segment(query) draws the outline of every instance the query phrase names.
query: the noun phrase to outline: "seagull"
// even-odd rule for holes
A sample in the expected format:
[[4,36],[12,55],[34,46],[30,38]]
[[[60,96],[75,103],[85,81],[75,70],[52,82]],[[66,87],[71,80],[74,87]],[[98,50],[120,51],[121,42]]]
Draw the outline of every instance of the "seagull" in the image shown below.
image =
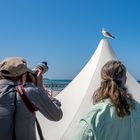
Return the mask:
[[103,36],[107,38],[116,38],[104,28],[103,27],[102,32]]

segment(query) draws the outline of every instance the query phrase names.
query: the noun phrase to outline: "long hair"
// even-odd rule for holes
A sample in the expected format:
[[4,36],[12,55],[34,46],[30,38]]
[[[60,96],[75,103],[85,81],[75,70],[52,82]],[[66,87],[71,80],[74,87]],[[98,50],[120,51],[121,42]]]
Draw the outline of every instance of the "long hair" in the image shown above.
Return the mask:
[[134,103],[131,94],[127,93],[127,90],[125,86],[126,76],[126,69],[124,65],[119,61],[118,61],[112,60],[114,61],[109,61],[102,67],[101,72],[101,79],[102,79],[100,87],[94,92],[93,98],[93,102],[96,103],[102,100],[109,98],[113,104],[115,108],[116,112],[119,117],[123,117],[131,114],[130,109],[130,108],[134,108]]

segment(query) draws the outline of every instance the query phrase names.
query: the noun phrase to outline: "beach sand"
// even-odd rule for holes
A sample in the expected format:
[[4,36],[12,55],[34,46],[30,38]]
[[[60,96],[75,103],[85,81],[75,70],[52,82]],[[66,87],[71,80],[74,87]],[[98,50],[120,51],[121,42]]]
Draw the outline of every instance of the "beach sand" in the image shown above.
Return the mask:
[[56,97],[61,91],[49,89],[47,87],[47,90],[49,94],[52,98]]

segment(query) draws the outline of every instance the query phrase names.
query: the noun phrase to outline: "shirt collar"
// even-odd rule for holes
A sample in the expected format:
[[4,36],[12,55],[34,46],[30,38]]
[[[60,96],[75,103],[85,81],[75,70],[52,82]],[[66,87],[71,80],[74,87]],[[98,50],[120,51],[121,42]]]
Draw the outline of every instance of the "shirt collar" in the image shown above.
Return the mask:
[[5,79],[1,79],[0,81],[0,85],[17,85],[17,82],[13,81],[14,80]]

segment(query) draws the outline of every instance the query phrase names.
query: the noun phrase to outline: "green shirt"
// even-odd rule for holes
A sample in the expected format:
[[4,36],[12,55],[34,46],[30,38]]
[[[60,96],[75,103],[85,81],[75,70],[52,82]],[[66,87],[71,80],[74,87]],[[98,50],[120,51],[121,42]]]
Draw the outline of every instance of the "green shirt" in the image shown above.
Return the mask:
[[81,119],[78,127],[76,133],[72,139],[73,140],[139,140],[140,138],[140,105],[139,103],[135,101],[135,109],[131,110],[131,114],[122,118],[118,117],[115,111],[115,109],[110,100],[108,99],[94,105],[90,112],[88,113]]

